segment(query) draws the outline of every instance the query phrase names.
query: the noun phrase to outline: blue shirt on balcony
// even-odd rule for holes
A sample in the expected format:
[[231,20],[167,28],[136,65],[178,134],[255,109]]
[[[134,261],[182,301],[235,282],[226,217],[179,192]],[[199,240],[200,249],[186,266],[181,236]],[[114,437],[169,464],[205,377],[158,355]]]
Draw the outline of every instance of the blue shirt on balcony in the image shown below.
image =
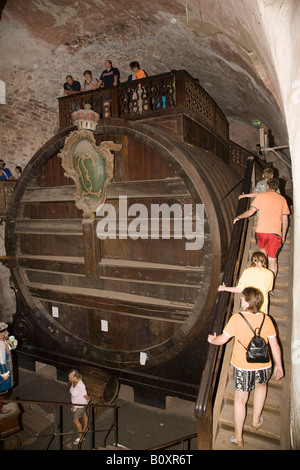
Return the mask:
[[12,176],[12,174],[9,169],[5,168],[7,169],[4,169],[0,170],[0,179],[5,180],[9,180]]

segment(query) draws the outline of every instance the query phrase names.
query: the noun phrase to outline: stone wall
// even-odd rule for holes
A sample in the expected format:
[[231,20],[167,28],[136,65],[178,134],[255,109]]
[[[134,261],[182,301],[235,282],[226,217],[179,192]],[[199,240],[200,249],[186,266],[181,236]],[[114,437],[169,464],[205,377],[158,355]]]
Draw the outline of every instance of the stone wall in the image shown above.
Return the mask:
[[292,159],[293,183],[294,188],[293,201],[294,251],[294,274],[293,297],[293,311],[291,315],[293,319],[293,335],[291,348],[292,370],[291,390],[292,394],[292,408],[291,423],[293,447],[300,450],[300,396],[299,392],[300,382],[300,314],[299,310],[300,294],[300,270],[298,261],[300,254],[300,226],[299,222],[300,216],[300,194],[299,190],[300,180],[300,143],[299,139],[300,117],[300,46],[298,38],[298,29],[300,22],[300,4],[297,0],[275,1],[265,9],[264,1],[260,0],[260,6],[264,23],[277,72],[281,90],[281,97],[284,109],[289,135],[289,142]]
[[36,98],[30,87],[22,90],[16,90],[13,95],[11,93],[7,96],[5,105],[1,105],[0,122],[1,135],[0,139],[0,143],[2,150],[1,157],[6,163],[6,167],[10,169],[14,176],[15,170],[15,166],[19,165],[23,168],[34,154],[53,134],[57,126],[58,118],[56,109],[49,109],[43,101]]
[[190,0],[155,0],[145,2],[122,0],[115,2],[72,0],[38,0],[27,2],[16,0],[6,2],[0,22],[0,62],[5,65],[0,72],[0,79],[6,83],[6,105],[1,105],[0,121],[2,157],[12,169],[19,163],[22,167],[32,156],[55,132],[58,121],[58,111],[57,97],[63,95],[63,85],[66,74],[71,74],[82,83],[84,69],[91,69],[94,77],[99,77],[104,67],[104,61],[108,58],[120,69],[122,82],[126,81],[130,71],[129,62],[137,59],[149,75],[162,73],[175,69],[185,69],[194,77],[199,78],[201,84],[216,101],[228,118],[232,119],[233,128],[239,122],[244,123],[244,132],[238,134],[238,143],[254,151],[256,142],[250,139],[252,119],[261,119],[274,133],[279,143],[286,142],[286,131],[278,97],[278,84],[255,2],[227,0],[223,2]]
[[[11,287],[10,280],[10,271],[4,264],[0,263],[0,320],[10,323],[14,314],[16,313],[16,299],[14,291]],[[5,231],[5,223],[2,222],[0,226],[0,257],[6,256],[5,255],[4,237]]]

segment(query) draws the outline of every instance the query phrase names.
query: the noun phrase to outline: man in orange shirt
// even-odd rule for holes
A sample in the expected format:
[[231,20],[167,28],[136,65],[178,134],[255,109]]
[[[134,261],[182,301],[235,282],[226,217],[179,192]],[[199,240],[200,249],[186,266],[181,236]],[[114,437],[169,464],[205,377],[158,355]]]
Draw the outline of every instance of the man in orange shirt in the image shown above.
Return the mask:
[[274,272],[275,278],[277,274],[277,258],[280,250],[285,241],[285,239],[288,227],[288,216],[290,212],[285,198],[276,192],[279,186],[279,181],[276,177],[268,180],[267,185],[267,192],[258,194],[252,203],[251,207],[246,211],[235,218],[233,221],[234,225],[238,220],[252,216],[259,209],[258,217],[258,221],[256,229],[256,241],[261,251],[263,251],[268,257],[268,268]]

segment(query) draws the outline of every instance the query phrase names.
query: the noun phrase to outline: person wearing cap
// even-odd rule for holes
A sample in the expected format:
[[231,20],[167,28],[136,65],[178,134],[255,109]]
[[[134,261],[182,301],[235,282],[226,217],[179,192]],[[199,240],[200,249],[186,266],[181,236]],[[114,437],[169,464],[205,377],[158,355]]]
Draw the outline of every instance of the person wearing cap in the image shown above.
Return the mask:
[[[8,340],[9,335],[8,330],[8,326],[5,322],[0,322],[0,413],[4,414],[3,406],[4,396],[13,386],[13,370],[11,352],[12,347]],[[14,348],[17,344],[17,340],[14,340]]]

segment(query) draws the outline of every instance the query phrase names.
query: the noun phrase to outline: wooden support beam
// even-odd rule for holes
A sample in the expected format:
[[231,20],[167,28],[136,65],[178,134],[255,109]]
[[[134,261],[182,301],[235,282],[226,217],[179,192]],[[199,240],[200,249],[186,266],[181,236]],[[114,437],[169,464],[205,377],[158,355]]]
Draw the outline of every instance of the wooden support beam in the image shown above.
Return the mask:
[[100,275],[99,262],[100,264],[101,256],[100,241],[97,237],[96,232],[96,219],[83,219],[82,224],[83,239],[84,251],[85,271],[85,275],[90,278],[98,279]]

